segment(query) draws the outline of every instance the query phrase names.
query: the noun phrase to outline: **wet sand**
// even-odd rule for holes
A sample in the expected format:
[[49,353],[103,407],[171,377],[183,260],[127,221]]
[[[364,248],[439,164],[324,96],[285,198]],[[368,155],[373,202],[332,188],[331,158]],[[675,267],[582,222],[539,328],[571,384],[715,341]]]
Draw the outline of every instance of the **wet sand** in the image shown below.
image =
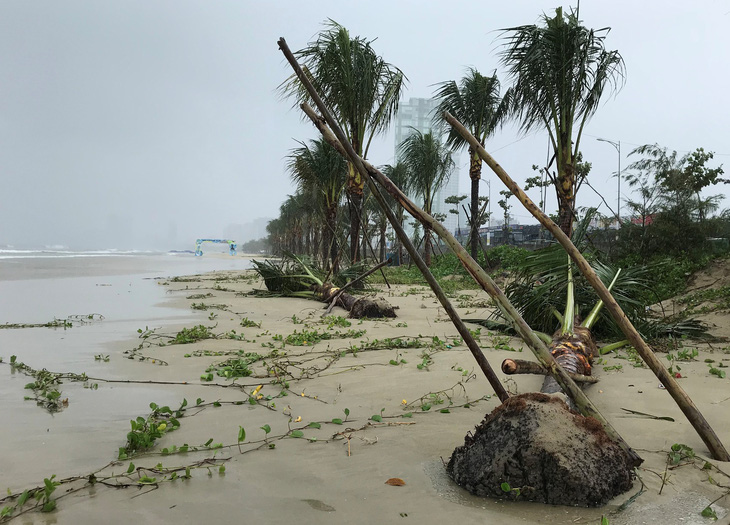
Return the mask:
[[[115,459],[129,429],[129,419],[148,415],[150,402],[177,408],[184,397],[189,404],[178,430],[164,434],[150,454],[132,458],[136,467],[185,466],[208,457],[226,461],[224,474],[216,468],[193,470],[191,479],[121,490],[95,485],[59,499],[57,512],[25,514],[20,523],[75,523],[101,519],[109,523],[257,521],[261,523],[600,523],[601,514],[609,515],[611,524],[664,523],[709,523],[699,512],[727,491],[707,479],[728,487],[730,478],[715,470],[701,470],[702,462],[665,471],[667,452],[673,443],[685,443],[703,458],[708,456],[705,446],[651,372],[612,356],[594,368],[601,381],[586,390],[594,403],[645,460],[639,473],[648,490],[621,513],[617,508],[640,489],[640,483],[602,509],[556,507],[526,502],[497,501],[473,497],[446,478],[443,462],[481,419],[499,403],[448,320],[426,289],[398,286],[381,293],[398,308],[398,319],[384,321],[367,320],[329,329],[320,304],[302,299],[256,298],[237,295],[262,284],[235,278],[238,274],[222,273],[187,282],[156,281],[164,291],[166,313],[173,307],[186,318],[158,319],[156,333],[174,335],[183,327],[204,324],[219,336],[235,330],[242,340],[218,338],[185,345],[152,346],[139,350],[146,360],[126,359],[125,353],[141,344],[129,322],[110,340],[94,337],[95,324],[72,329],[54,341],[59,331],[33,328],[41,335],[29,337],[27,330],[16,330],[12,344],[20,349],[24,338],[38,340],[39,347],[54,344],[87,349],[75,362],[43,354],[20,356],[34,366],[83,372],[101,378],[187,382],[179,385],[147,385],[98,382],[98,390],[84,389],[80,383],[65,382],[61,387],[69,407],[52,417],[22,396],[27,377],[0,366],[3,388],[3,420],[22,444],[0,441],[0,489],[22,490],[55,473],[59,477],[87,475]],[[710,376],[704,359],[730,359],[718,346],[694,345],[700,350],[695,362],[682,363],[683,385],[725,444],[730,444],[730,380]],[[231,356],[210,353],[255,352],[267,357],[253,366],[254,376],[229,380],[216,376],[212,382],[200,381],[207,368]],[[478,338],[493,368],[509,357],[533,358],[517,339],[505,339],[482,328]],[[305,330],[327,332],[365,330],[363,334],[302,345],[282,344],[288,335]],[[542,378],[530,376],[506,377],[498,374],[512,393],[538,391]],[[361,348],[385,338],[420,339],[419,348],[369,350]],[[208,442],[224,445],[217,450],[161,456],[161,449]],[[481,293],[474,301],[461,297],[459,312],[470,317],[487,317]],[[620,407],[676,419],[672,422],[647,419],[627,414]],[[728,523],[728,497],[713,504],[721,523]],[[227,309],[190,310],[190,303],[225,304]],[[107,471],[124,472],[130,463],[128,459],[111,466]],[[259,384],[263,398],[253,405],[248,400]],[[110,362],[93,362],[96,352],[110,355]],[[261,327],[241,327],[242,317],[260,323]],[[386,479],[403,478],[405,486],[387,486]],[[302,438],[285,437],[290,429],[301,430]],[[246,429],[246,439],[238,446],[239,427]],[[275,448],[263,443],[265,425],[272,429],[266,438]],[[730,464],[710,462],[730,474]],[[290,388],[281,388],[271,366]],[[211,293],[206,299],[185,299],[191,295]],[[198,397],[205,407],[191,409]],[[620,364],[621,370],[602,370]],[[345,315],[335,307],[333,316]]]

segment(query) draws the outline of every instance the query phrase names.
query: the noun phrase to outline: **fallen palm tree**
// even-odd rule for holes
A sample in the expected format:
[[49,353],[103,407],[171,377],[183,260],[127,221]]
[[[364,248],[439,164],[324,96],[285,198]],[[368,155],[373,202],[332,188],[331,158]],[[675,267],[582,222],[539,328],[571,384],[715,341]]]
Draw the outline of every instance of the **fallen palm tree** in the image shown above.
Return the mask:
[[519,200],[523,205],[554,237],[563,247],[583,275],[596,292],[614,321],[644,361],[661,382],[680,408],[710,451],[712,458],[723,461],[730,461],[730,455],[710,425],[686,393],[659,360],[629,320],[610,292],[580,252],[571,242],[567,235],[545,214],[540,210],[495,160],[486,151],[464,126],[447,113],[443,116],[475,149],[480,157]]
[[[307,262],[293,254],[287,252],[280,262],[264,261],[253,261],[255,271],[261,276],[270,295],[312,299],[340,306],[349,312],[351,318],[392,318],[396,317],[393,306],[383,299],[366,296],[357,297],[343,291],[349,285],[354,282],[360,282],[383,265],[381,264],[366,272],[362,272],[355,278],[349,281],[340,288],[331,282],[325,282],[326,277],[312,264]],[[350,268],[332,277],[334,282],[343,281],[346,275],[352,276],[354,268]],[[361,270],[362,266],[358,265],[357,269]]]

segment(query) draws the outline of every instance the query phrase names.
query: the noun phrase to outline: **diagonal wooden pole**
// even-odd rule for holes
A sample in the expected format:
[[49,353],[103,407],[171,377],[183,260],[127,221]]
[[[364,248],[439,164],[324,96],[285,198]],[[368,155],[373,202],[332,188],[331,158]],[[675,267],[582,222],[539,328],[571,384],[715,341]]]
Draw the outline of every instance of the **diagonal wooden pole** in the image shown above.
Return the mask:
[[730,456],[710,425],[675,379],[662,364],[634,327],[609,291],[586,260],[560,228],[545,214],[539,209],[506,172],[462,124],[446,111],[443,116],[449,123],[478,153],[482,159],[534,217],[548,230],[563,247],[604,303],[606,309],[645,362],[665,387],[709,449],[714,459],[722,461],[730,461]]
[[[472,277],[494,300],[519,335],[573,401],[582,414],[594,418],[600,422],[609,436],[628,454],[635,466],[640,465],[643,461],[602,415],[562,367],[558,365],[546,346],[531,329],[491,278],[469,255],[463,247],[446,228],[416,205],[385,175],[355,153],[341,129],[303,72],[283,38],[277,43],[324,117],[320,117],[306,103],[300,106],[319,130],[325,140],[344,156],[352,161],[371,188],[375,188],[376,195],[380,195],[372,181],[373,179],[397,200],[406,211],[423,224],[428,226],[446,242]],[[450,313],[453,308],[445,297],[441,298],[438,293],[443,293],[425,264],[420,269],[462,336],[462,323],[458,315]],[[470,339],[464,339],[483,371],[487,372],[482,364],[481,359],[485,361],[489,374],[493,373],[481,351],[474,342],[475,348],[471,347]],[[389,219],[399,237],[412,248],[412,244],[400,227],[394,224],[393,214],[385,207]],[[424,263],[414,250],[414,261]],[[496,392],[496,387],[488,374],[489,380]],[[378,201],[383,206],[382,195]]]
[[304,74],[283,38],[277,43],[300,80],[307,89],[315,102],[328,120],[334,131],[340,137],[336,138],[328,128],[331,145],[337,144],[336,150],[351,160],[356,169],[362,174],[372,193],[384,211],[396,234],[421,272],[477,362],[500,401],[505,401],[509,396],[467,327],[461,320],[453,306],[420,256],[377,187],[373,182],[363,164],[363,160],[356,154],[351,145],[314,88]]

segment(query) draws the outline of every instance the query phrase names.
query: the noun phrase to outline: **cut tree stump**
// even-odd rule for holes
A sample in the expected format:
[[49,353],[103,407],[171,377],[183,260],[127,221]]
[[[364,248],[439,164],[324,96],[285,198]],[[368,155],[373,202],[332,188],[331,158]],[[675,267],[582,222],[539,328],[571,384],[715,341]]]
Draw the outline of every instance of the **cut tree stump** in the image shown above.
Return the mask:
[[610,439],[596,419],[584,417],[570,410],[563,401],[556,397],[539,393],[530,393],[511,397],[486,417],[473,433],[466,436],[464,445],[455,448],[447,467],[448,475],[459,485],[475,495],[535,501],[549,504],[592,507],[600,506],[632,487],[634,476],[631,457]]

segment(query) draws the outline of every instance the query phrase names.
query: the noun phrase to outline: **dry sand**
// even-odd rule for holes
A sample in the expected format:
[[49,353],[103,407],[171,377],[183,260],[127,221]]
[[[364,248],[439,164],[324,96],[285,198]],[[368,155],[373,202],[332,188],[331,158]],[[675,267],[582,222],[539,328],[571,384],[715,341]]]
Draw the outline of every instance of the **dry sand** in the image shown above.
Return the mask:
[[[352,322],[350,327],[333,327],[330,331],[366,330],[360,337],[325,340],[304,346],[282,345],[280,338],[305,330],[329,331],[320,304],[302,299],[258,298],[235,295],[262,285],[235,279],[237,273],[218,273],[187,282],[164,282],[174,305],[188,310],[191,302],[226,305],[226,310],[197,311],[198,321],[184,325],[204,324],[220,335],[235,330],[247,340],[215,339],[192,344],[142,348],[146,361],[122,359],[141,340],[131,340],[111,347],[107,378],[187,382],[173,385],[127,385],[99,382],[98,394],[107,402],[136,400],[135,407],[153,402],[176,408],[184,397],[189,404],[179,430],[166,434],[149,454],[133,458],[135,466],[184,466],[205,458],[226,459],[223,475],[216,468],[193,470],[191,479],[119,491],[99,485],[82,489],[59,499],[58,510],[49,514],[31,513],[17,519],[22,523],[83,523],[102,520],[106,523],[347,523],[598,523],[605,513],[613,524],[710,524],[699,512],[712,501],[728,493],[730,463],[709,462],[716,467],[702,471],[703,460],[667,470],[667,452],[673,443],[685,443],[704,459],[709,455],[704,444],[650,371],[613,356],[593,368],[600,382],[587,388],[588,396],[646,461],[638,471],[647,489],[623,512],[618,507],[641,488],[641,483],[600,510],[475,498],[449,481],[443,468],[452,451],[498,402],[463,344],[457,344],[457,333],[430,293],[425,288],[397,286],[381,294],[399,308],[397,320]],[[725,345],[692,344],[700,350],[695,362],[682,363],[682,384],[722,440],[730,447],[730,380],[708,375],[707,358],[730,363]],[[88,449],[88,461],[76,462],[57,476],[87,475],[116,457],[116,447],[122,446],[130,424],[112,419],[94,433],[48,436],[58,455],[63,455],[65,447]],[[279,353],[255,364],[253,377],[205,382],[200,379],[207,367],[230,356],[183,357],[194,353],[235,352],[240,350],[267,355],[275,350]],[[14,492],[32,486],[49,474],[41,459],[20,450],[16,461],[4,466],[3,479]],[[494,369],[507,357],[534,359],[518,339],[506,339],[482,329],[478,339]],[[422,338],[420,348],[349,351],[380,338]],[[468,292],[456,302],[462,315],[487,317],[484,293]],[[531,376],[507,377],[497,374],[514,394],[539,390],[542,378]],[[219,450],[161,456],[164,447],[203,444],[210,439],[225,446]],[[713,504],[721,523],[729,523],[727,495]],[[675,418],[674,422],[647,419],[624,412],[621,408]],[[288,378],[289,389],[284,391],[267,369],[273,365]],[[71,407],[81,399],[80,387],[63,384]],[[219,407],[191,408],[197,398],[224,403]],[[259,384],[264,398],[252,406],[247,400]],[[272,428],[268,438],[276,448],[261,447],[265,424]],[[155,333],[174,335],[182,326],[164,326]],[[726,332],[729,326],[727,314],[712,321]],[[106,469],[118,473],[128,469],[128,459]],[[303,438],[281,437],[291,429],[301,429]],[[389,486],[385,480],[396,477],[405,481],[405,486]],[[261,324],[260,328],[240,326],[243,317]],[[237,440],[241,425],[247,436],[239,451]],[[203,299],[185,299],[199,293],[214,295]],[[523,353],[494,348],[499,343]],[[147,416],[146,408],[131,416]],[[432,345],[435,336],[446,345]],[[382,415],[382,422],[372,421],[373,415]],[[333,316],[346,315],[336,307]],[[622,366],[605,372],[604,366]],[[321,428],[306,427],[319,421]]]

